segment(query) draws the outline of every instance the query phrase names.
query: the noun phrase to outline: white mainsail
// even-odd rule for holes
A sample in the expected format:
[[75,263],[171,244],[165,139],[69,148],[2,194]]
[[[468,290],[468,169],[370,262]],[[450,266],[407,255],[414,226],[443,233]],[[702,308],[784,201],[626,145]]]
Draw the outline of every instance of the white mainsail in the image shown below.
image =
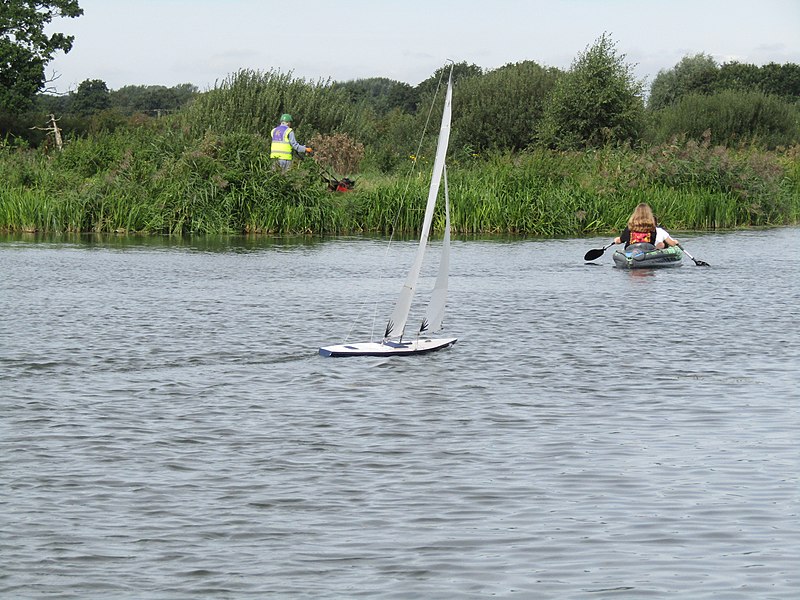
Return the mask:
[[[395,338],[402,338],[422,265],[431,225],[437,197],[445,166],[445,157],[448,149],[452,110],[452,70],[448,82],[434,165],[419,243],[414,261],[408,274],[393,312],[387,324],[384,339]],[[446,233],[449,243],[449,225]]]

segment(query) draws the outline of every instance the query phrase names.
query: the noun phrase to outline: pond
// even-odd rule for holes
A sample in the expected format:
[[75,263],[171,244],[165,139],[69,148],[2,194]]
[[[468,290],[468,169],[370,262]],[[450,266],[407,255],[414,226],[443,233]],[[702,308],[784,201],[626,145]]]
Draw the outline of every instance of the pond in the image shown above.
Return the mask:
[[[795,598],[800,588],[798,401],[800,228],[678,235],[691,255],[712,265],[633,273],[613,268],[610,249],[592,265],[582,255],[610,240],[469,239],[453,240],[446,334],[460,338],[453,348],[421,357],[332,359],[318,356],[318,346],[379,337],[401,286],[417,242],[362,238],[320,240],[0,237],[0,491],[0,596],[80,598],[587,598]],[[426,265],[418,297],[424,299],[434,276]]]

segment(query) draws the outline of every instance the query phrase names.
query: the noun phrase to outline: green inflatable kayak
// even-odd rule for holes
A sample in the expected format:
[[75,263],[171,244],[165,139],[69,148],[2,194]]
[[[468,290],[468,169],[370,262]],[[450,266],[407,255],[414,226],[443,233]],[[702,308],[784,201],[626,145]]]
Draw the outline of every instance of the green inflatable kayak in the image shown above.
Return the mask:
[[671,267],[680,266],[683,253],[679,247],[673,246],[662,249],[657,249],[652,244],[646,243],[632,244],[623,250],[617,250],[613,255],[613,259],[616,267],[627,269],[654,268]]

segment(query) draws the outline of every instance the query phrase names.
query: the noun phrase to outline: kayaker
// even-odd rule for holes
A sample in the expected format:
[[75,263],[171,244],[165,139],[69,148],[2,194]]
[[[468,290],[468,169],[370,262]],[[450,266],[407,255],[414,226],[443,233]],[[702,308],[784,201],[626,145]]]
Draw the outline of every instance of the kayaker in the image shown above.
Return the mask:
[[656,221],[656,238],[655,247],[658,249],[662,249],[668,246],[674,246],[679,245],[679,242],[671,237],[669,233],[663,228],[659,226]]
[[657,241],[657,230],[656,221],[651,208],[647,203],[639,203],[627,221],[627,225],[620,235],[614,240],[614,244],[625,243],[625,248],[632,244],[639,243],[647,243],[655,245]]
[[277,164],[284,172],[291,166],[292,160],[292,149],[301,154],[311,154],[313,148],[298,143],[295,138],[294,130],[291,127],[293,119],[290,114],[286,113],[281,116],[279,125],[272,130],[271,135],[271,148],[270,159],[277,159]]

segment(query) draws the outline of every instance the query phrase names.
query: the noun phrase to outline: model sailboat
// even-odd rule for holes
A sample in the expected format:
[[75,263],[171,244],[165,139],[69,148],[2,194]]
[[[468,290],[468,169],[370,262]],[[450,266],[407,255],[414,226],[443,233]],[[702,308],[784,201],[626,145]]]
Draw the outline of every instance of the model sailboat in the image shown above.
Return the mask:
[[[436,338],[425,337],[430,333],[442,330],[448,283],[450,241],[450,219],[448,190],[445,161],[449,140],[452,109],[452,68],[446,94],[436,153],[419,243],[415,257],[396,304],[387,324],[382,341],[346,343],[319,348],[319,354],[327,357],[408,355],[425,353],[449,347],[456,343],[457,338],[448,337]],[[408,317],[422,266],[438,195],[443,180],[444,182],[445,218],[445,228],[438,274],[426,313],[417,333],[412,339],[406,339],[405,334]]]

